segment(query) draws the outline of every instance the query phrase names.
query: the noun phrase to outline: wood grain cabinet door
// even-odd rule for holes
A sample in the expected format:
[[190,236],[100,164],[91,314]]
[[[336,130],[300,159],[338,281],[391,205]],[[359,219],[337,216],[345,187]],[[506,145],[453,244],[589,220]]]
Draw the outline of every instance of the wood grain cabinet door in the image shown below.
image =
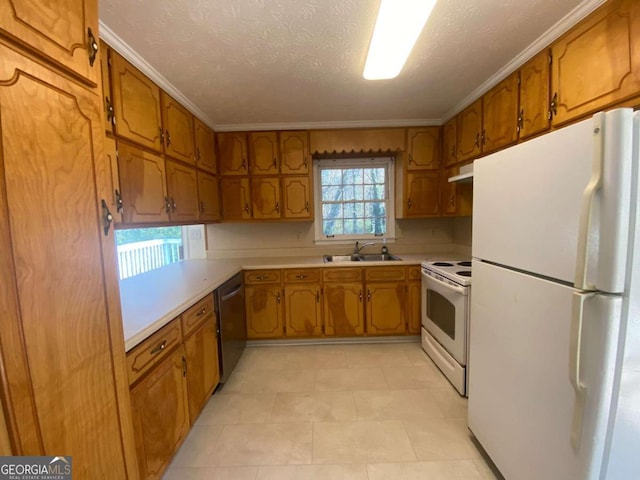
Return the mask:
[[217,174],[217,165],[215,145],[215,137],[214,132],[198,119],[194,117],[195,144],[196,148],[196,164],[198,168],[214,174]]
[[167,193],[165,161],[161,156],[153,154],[123,142],[119,142],[118,166],[122,191],[123,209],[123,223],[131,224],[144,223],[156,223],[167,222],[169,218],[170,205]]
[[278,178],[256,177],[251,178],[251,194],[253,209],[253,219],[277,219],[281,217],[280,183]]
[[307,175],[303,177],[294,176],[290,177],[281,177],[282,187],[282,217],[288,219],[303,219],[308,220],[313,219],[313,209],[311,193],[310,179]]
[[279,173],[279,160],[277,132],[251,132],[249,135],[249,155],[250,173],[253,175],[273,175]]
[[362,283],[346,283],[344,284],[325,284],[323,288],[324,290],[324,326],[326,335],[341,336],[364,335],[364,293]]
[[411,128],[407,129],[407,170],[437,170],[440,166],[440,127],[423,127],[419,128]]
[[431,172],[414,172],[406,174],[406,186],[405,215],[408,217],[423,217],[438,216],[440,213],[440,171]]
[[516,142],[518,137],[518,72],[514,72],[490,90],[482,97],[483,127],[481,138],[483,153],[488,153],[512,144]]
[[159,479],[188,432],[190,426],[186,379],[187,365],[183,346],[181,346],[158,365],[143,379],[131,389],[131,403],[138,458],[140,478],[144,480]]
[[457,156],[458,162],[460,162],[477,157],[481,152],[482,114],[482,98],[479,98],[457,115]]
[[179,160],[191,165],[195,165],[196,160],[194,140],[193,117],[189,111],[163,91],[161,91],[162,119],[164,130],[164,150],[165,154]]
[[520,86],[519,137],[522,140],[550,129],[549,101],[550,81],[550,54],[548,50],[544,50],[529,61],[520,69]]
[[443,135],[442,150],[443,166],[448,167],[457,164],[456,132],[457,134],[457,119],[455,116],[443,126]]
[[250,186],[248,178],[243,178],[223,177],[220,182],[222,209],[222,219],[225,221],[230,221],[247,220],[251,219],[250,196]]
[[190,423],[193,424],[204,406],[212,394],[220,379],[220,375],[218,359],[218,342],[216,330],[216,318],[212,316],[184,341],[186,361],[186,377]]
[[163,152],[163,135],[160,99],[160,89],[153,82],[114,51],[111,51],[111,80],[112,92],[114,97],[115,129],[118,135],[157,152]]
[[106,161],[109,170],[107,178],[110,182],[108,186],[109,196],[106,200],[113,216],[113,220],[116,225],[122,223],[122,219],[123,203],[120,185],[118,166],[118,155],[116,141],[114,138],[109,137],[105,137],[104,141]]
[[170,218],[171,222],[188,222],[198,220],[200,212],[200,206],[198,200],[198,185],[196,172],[195,168],[183,165],[174,161],[167,159],[166,164],[167,185],[168,195],[171,203]]
[[198,184],[198,193],[200,212],[199,220],[206,222],[216,221],[220,220],[220,205],[218,179],[212,175],[199,171],[197,172]]
[[247,335],[249,339],[266,338],[278,338],[283,336],[283,301],[281,289],[279,285],[273,286],[257,286],[245,287],[247,330]]
[[443,171],[443,175],[441,184],[442,200],[442,216],[454,216],[457,214],[456,183],[447,182],[449,177],[457,175],[458,171],[458,167],[454,166]]
[[558,40],[552,46],[552,98],[553,126],[558,125],[637,95],[640,90],[640,3],[636,0],[612,0],[604,5]]
[[309,137],[307,131],[279,131],[279,142],[281,158],[280,167],[281,174],[292,174],[301,175],[308,174],[311,166],[311,157],[309,151]]
[[218,157],[220,174],[224,176],[237,175],[247,175],[249,170],[247,150],[247,134],[243,132],[223,132],[217,134],[218,148]]
[[97,86],[100,73],[98,35],[98,2],[94,0],[79,0],[72,2],[54,2],[46,0],[0,0],[0,31],[16,39],[21,43],[44,55],[51,61],[83,79],[92,86]]
[[295,285],[285,286],[284,290],[285,294],[285,320],[286,336],[290,337],[303,336],[320,336],[322,333],[322,310],[320,286],[316,284]]
[[406,315],[406,288],[404,282],[395,282],[391,283],[370,283],[366,285],[366,313],[367,335],[384,335],[405,333],[406,329],[405,321]]
[[407,333],[414,334],[420,334],[421,328],[421,282],[407,282],[407,326],[408,330]]
[[101,54],[100,56],[101,62],[100,62],[102,86],[104,115],[103,116],[105,124],[105,130],[110,133],[114,134],[114,124],[115,122],[113,98],[111,86],[110,71],[110,58],[111,52],[107,45],[101,40],[99,42]]

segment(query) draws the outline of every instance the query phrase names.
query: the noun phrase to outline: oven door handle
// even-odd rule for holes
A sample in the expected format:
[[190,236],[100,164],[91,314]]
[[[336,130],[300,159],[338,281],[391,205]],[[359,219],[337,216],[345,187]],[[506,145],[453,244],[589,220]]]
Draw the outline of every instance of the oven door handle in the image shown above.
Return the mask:
[[429,281],[432,281],[450,290],[454,291],[463,295],[467,295],[467,288],[451,285],[436,278],[428,275],[423,272],[422,275],[423,279],[425,279]]

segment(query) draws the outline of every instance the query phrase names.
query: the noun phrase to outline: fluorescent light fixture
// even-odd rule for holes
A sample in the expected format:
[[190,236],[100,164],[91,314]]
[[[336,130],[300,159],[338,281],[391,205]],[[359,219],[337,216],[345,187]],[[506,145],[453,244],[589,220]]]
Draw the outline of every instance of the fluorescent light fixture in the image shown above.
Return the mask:
[[399,74],[435,5],[436,0],[381,0],[377,20],[371,41],[363,75],[365,79],[373,80],[394,78]]

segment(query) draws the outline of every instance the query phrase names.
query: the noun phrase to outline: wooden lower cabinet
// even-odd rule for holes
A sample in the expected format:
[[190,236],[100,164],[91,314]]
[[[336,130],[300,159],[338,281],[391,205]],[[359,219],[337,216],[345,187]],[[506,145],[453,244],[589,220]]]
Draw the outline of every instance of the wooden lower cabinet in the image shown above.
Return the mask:
[[151,373],[131,389],[132,412],[136,441],[140,478],[144,480],[159,479],[187,434],[190,426],[186,376],[186,360],[184,348],[180,346],[170,355],[157,365]]
[[346,284],[327,284],[323,287],[324,307],[324,335],[347,336],[364,335],[364,327],[363,287],[362,283],[348,283]]
[[408,282],[407,285],[407,333],[412,334],[419,334],[421,329],[421,311],[422,307],[421,302],[421,282]]
[[247,337],[250,339],[269,338],[278,338],[283,336],[283,319],[282,290],[279,285],[261,285],[257,286],[248,286],[245,288],[247,331]]
[[366,327],[368,335],[385,335],[402,334],[406,332],[406,286],[404,281],[399,282],[379,283],[368,283],[366,286]]
[[288,285],[284,287],[285,315],[285,335],[288,337],[296,337],[319,336],[323,333],[322,322],[322,307],[320,299],[321,293],[321,289],[319,284],[302,284],[300,285]]

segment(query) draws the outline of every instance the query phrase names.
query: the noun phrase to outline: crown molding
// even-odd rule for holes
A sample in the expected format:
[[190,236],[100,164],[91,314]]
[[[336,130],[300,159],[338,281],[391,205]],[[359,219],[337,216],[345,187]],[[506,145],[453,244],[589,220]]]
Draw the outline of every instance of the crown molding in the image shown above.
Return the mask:
[[117,35],[101,20],[99,22],[99,35],[106,43],[147,76],[164,91],[172,97],[209,127],[215,130],[217,125],[199,108],[184,95],[122,39]]
[[349,121],[306,122],[274,123],[240,124],[220,124],[216,126],[216,132],[251,131],[286,130],[332,129],[373,128],[407,127],[430,126],[440,126],[442,123],[442,119],[437,118],[435,119],[375,120]]
[[472,92],[463,99],[443,116],[443,122],[448,120],[486,93],[489,90],[533,57],[574,26],[608,0],[585,0],[575,8],[532,43],[513,59]]

